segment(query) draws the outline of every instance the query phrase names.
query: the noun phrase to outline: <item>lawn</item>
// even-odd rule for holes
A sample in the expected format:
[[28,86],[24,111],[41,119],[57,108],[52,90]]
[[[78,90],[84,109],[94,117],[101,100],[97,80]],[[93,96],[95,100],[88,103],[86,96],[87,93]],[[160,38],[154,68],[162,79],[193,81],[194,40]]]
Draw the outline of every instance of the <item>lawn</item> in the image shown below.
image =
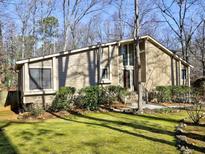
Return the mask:
[[174,135],[176,125],[178,125],[178,121],[186,116],[185,112],[162,114],[145,114],[140,116],[108,112],[110,113],[90,113],[83,115],[73,115],[66,117],[60,117],[53,119],[42,121],[16,121],[0,120],[0,128],[2,129],[0,132],[0,153],[19,153],[23,154],[32,153],[57,153],[107,153],[124,153],[155,154],[161,153],[165,154],[170,153],[179,153],[176,147],[176,143]]

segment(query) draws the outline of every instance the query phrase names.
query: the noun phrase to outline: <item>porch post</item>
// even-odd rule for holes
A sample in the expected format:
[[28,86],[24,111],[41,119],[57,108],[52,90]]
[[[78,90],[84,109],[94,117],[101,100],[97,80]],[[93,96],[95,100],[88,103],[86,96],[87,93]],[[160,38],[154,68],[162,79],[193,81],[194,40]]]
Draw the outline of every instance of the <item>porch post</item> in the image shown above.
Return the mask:
[[181,84],[181,60],[179,60],[179,72],[178,70],[179,76],[178,80],[179,82],[179,87]]
[[24,66],[24,81],[23,79],[24,85],[24,92],[28,92],[29,90],[29,70],[28,63],[25,63]]
[[109,60],[108,58],[109,62],[109,80],[112,82],[110,83],[114,83],[112,81],[112,57],[113,59],[112,54],[112,49],[110,44],[108,48],[109,56]]
[[187,78],[188,86],[190,87],[191,86],[190,83],[190,66],[188,66],[187,69]]
[[53,88],[55,91],[59,88],[56,87],[58,87],[57,80],[58,82],[57,72],[58,68],[57,70],[56,60],[57,61],[56,57],[53,57],[52,60],[53,65],[52,66],[52,70],[53,76],[52,74],[53,78]]

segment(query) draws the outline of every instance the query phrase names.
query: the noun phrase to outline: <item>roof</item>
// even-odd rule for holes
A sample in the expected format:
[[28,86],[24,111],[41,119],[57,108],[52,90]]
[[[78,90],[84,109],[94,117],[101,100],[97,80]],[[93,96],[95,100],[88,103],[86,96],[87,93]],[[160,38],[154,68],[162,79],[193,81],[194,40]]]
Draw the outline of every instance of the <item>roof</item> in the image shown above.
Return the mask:
[[[17,70],[25,63],[39,61],[46,59],[48,59],[54,57],[62,56],[75,53],[87,51],[99,48],[99,46],[104,47],[106,46],[119,44],[126,43],[134,41],[134,39],[127,39],[125,40],[116,41],[112,42],[99,44],[86,47],[77,49],[70,50],[52,54],[48,55],[42,56],[31,58],[20,60],[16,62],[16,68]],[[183,64],[188,66],[193,67],[191,64],[190,66],[190,64],[168,49],[156,40],[150,36],[143,36],[139,38],[141,39],[139,40],[147,40],[151,42],[157,46],[161,49],[166,53],[178,60],[180,60]]]

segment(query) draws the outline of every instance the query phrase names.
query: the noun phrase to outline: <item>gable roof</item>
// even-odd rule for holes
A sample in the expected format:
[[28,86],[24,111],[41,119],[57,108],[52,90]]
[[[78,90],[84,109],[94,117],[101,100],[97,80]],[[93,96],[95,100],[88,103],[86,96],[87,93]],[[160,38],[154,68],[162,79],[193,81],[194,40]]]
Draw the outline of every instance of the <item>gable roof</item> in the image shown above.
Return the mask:
[[[99,48],[100,46],[103,47],[111,45],[121,44],[131,42],[135,40],[133,39],[127,39],[125,40],[115,41],[113,42],[105,43],[94,45],[92,45],[87,47],[76,49],[65,51],[48,55],[42,56],[31,58],[20,60],[16,62],[16,67],[17,71],[24,63],[30,62],[34,62],[39,61],[46,59],[49,59],[53,57],[63,56],[66,55],[81,52],[87,51]],[[145,40],[149,41],[158,47],[163,51],[174,58],[181,61],[183,64],[188,66],[193,67],[191,64],[190,66],[190,64],[168,49],[156,40],[150,36],[147,35],[145,36],[140,37],[140,40]]]

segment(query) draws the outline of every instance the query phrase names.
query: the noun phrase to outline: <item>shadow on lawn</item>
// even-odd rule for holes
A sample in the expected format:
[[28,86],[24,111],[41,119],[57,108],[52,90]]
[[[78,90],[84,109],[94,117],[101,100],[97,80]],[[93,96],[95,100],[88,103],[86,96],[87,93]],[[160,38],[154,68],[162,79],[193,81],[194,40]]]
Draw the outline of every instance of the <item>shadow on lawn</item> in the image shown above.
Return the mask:
[[10,125],[11,124],[9,121],[8,123],[4,124],[6,125],[0,126],[0,153],[16,154],[18,153],[17,149],[13,146],[10,140],[6,134],[5,135],[4,128]]
[[151,127],[136,123],[129,123],[120,121],[116,121],[104,119],[97,118],[84,115],[80,114],[72,114],[78,117],[85,118],[85,119],[94,120],[98,122],[103,122],[101,123],[88,122],[75,120],[76,119],[62,117],[54,113],[50,113],[56,117],[62,119],[69,121],[85,124],[97,126],[106,128],[121,132],[126,134],[134,136],[139,137],[156,142],[157,142],[170,145],[173,146],[175,146],[175,142],[171,142],[163,139],[156,138],[133,132],[123,129],[122,129],[118,127],[110,126],[114,124],[120,126],[120,127],[125,126],[130,127],[135,129],[144,130],[154,133],[163,134],[167,135],[174,136],[174,132],[169,131],[165,130],[163,130]]

